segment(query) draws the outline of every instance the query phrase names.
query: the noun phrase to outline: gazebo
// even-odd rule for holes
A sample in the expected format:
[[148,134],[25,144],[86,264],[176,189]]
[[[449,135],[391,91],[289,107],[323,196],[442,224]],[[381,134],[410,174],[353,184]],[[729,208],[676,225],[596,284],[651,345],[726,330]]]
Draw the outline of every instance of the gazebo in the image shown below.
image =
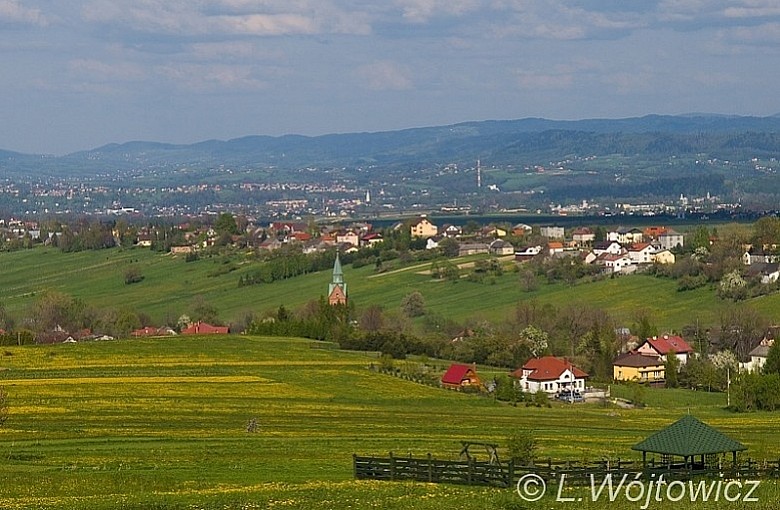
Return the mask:
[[[705,456],[721,454],[731,452],[736,465],[738,451],[743,451],[747,449],[744,445],[730,438],[691,415],[687,415],[674,423],[650,436],[632,447],[632,450],[641,451],[643,456],[643,464],[646,468],[647,452],[661,454],[667,467],[671,467],[673,457],[681,457],[684,461],[683,469],[705,468]],[[700,454],[701,461],[699,465],[695,461]]]

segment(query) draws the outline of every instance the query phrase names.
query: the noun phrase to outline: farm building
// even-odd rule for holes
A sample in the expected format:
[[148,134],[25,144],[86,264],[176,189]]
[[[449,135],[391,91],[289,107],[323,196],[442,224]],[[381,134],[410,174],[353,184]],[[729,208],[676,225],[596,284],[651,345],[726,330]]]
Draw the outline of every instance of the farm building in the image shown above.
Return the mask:
[[468,387],[481,387],[482,383],[476,372],[476,367],[472,365],[458,364],[452,364],[441,378],[441,385],[447,388],[458,389]]
[[206,334],[229,334],[229,328],[221,326],[214,326],[210,324],[203,322],[197,322],[190,325],[186,328],[181,331],[181,334],[185,335]]

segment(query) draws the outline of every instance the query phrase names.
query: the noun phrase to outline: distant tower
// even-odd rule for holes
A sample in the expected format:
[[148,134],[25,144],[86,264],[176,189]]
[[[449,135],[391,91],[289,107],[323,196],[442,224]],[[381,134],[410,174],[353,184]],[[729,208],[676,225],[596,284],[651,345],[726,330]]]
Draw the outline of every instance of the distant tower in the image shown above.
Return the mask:
[[476,167],[477,173],[477,188],[480,189],[482,185],[482,181],[481,170],[480,160],[478,158]]
[[334,263],[332,281],[329,285],[328,292],[328,302],[330,305],[343,304],[347,304],[347,286],[343,279],[343,273],[338,252]]
[[366,191],[365,202],[366,204],[370,203],[371,199],[370,194],[370,190],[368,190]]

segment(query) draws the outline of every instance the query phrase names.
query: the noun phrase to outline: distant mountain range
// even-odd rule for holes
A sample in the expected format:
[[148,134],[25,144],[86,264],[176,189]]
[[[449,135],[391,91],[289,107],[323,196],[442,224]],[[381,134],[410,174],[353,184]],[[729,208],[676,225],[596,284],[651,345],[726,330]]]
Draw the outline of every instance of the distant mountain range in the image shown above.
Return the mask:
[[433,164],[472,162],[478,158],[490,164],[532,163],[574,154],[580,156],[614,154],[632,155],[649,154],[656,156],[702,153],[733,157],[744,155],[780,155],[780,115],[761,117],[691,114],[675,116],[651,115],[636,118],[563,121],[534,118],[515,120],[467,122],[445,126],[426,127],[383,132],[338,134],[315,136],[249,136],[225,141],[213,140],[184,145],[139,141],[108,145],[59,157],[23,154],[0,150],[0,171],[8,173],[24,173],[88,175],[133,169],[180,166],[207,167],[217,165],[260,168],[355,167],[421,168]]

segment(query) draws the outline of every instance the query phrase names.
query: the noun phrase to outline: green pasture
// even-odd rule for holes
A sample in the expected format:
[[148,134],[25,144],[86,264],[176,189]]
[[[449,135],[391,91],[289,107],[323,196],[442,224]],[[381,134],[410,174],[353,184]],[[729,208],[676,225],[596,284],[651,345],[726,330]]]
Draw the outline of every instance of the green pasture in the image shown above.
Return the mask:
[[[2,301],[11,314],[22,314],[39,293],[47,289],[55,289],[81,299],[95,307],[110,307],[144,312],[160,323],[164,317],[175,317],[188,312],[197,296],[215,306],[223,321],[233,321],[246,312],[263,312],[276,309],[282,304],[293,309],[325,294],[331,277],[329,270],[273,283],[238,287],[238,276],[253,271],[256,263],[242,256],[204,258],[187,264],[182,257],[157,253],[147,249],[115,249],[64,254],[55,249],[40,248],[0,254],[0,287],[3,291]],[[386,273],[376,274],[372,265],[356,269],[345,265],[344,271],[351,298],[358,309],[373,304],[381,305],[388,311],[398,311],[403,298],[414,290],[424,295],[427,311],[460,321],[471,318],[499,321],[511,316],[518,303],[529,301],[561,307],[578,304],[606,310],[627,325],[633,324],[638,309],[647,310],[660,330],[677,330],[698,320],[702,325],[718,323],[721,312],[734,304],[719,300],[711,287],[677,293],[675,281],[642,275],[627,276],[571,286],[564,284],[542,285],[533,292],[523,292],[517,273],[510,271],[483,283],[465,281],[451,282],[433,280],[426,273],[430,267],[429,261],[393,266]],[[775,294],[747,302],[776,321],[780,307],[780,295]],[[145,278],[142,282],[130,285],[124,284],[124,271],[131,266],[138,267]],[[474,261],[472,257],[455,260],[462,265]]]
[[[550,408],[511,406],[486,398],[434,388],[368,370],[377,360],[373,355],[338,351],[332,345],[295,339],[225,336],[191,337],[37,346],[5,347],[0,351],[0,383],[7,391],[11,417],[0,429],[0,509],[74,508],[97,509],[130,508],[424,508],[549,508],[557,504],[548,498],[533,506],[524,505],[512,491],[401,483],[357,482],[352,479],[351,454],[433,455],[444,458],[457,458],[462,440],[498,442],[503,447],[512,430],[531,430],[540,445],[539,456],[575,460],[611,458],[638,459],[630,446],[689,412],[747,445],[751,456],[764,459],[780,456],[776,417],[771,414],[736,415],[723,410],[724,395],[680,391],[648,390],[646,410],[607,408],[589,404],[555,404]],[[777,486],[767,482],[761,493],[767,500],[778,496]],[[257,431],[248,433],[247,424],[255,418]],[[595,503],[585,503],[583,508],[603,508]]]

